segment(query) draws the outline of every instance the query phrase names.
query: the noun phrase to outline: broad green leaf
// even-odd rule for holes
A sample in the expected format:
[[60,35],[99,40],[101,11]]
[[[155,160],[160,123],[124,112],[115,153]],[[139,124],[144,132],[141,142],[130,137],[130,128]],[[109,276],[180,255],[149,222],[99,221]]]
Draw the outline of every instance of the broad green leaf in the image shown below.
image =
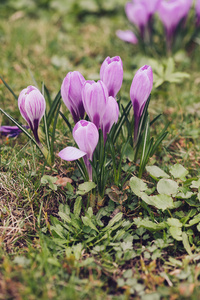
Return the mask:
[[170,169],[170,171],[171,175],[175,178],[179,178],[180,179],[185,180],[185,176],[187,176],[189,172],[187,172],[189,171],[182,166],[183,165],[176,163],[178,164],[173,165]]
[[78,188],[77,195],[83,195],[89,192],[96,187],[96,184],[93,182],[88,181],[90,182],[85,182],[79,185]]
[[61,267],[61,265],[58,260],[57,258],[53,257],[48,257],[47,260],[48,263],[55,266],[60,267]]
[[55,191],[57,190],[57,185],[54,183],[59,179],[56,177],[51,176],[47,175],[44,175],[41,179],[41,183],[45,185],[48,184],[51,189]]
[[162,194],[151,196],[147,196],[146,193],[142,192],[140,196],[143,201],[148,204],[154,206],[158,209],[160,209],[164,211],[166,209],[175,208],[173,201],[173,199],[168,195]]
[[150,172],[150,176],[152,176],[154,178],[169,178],[169,175],[161,169],[158,167],[154,165],[152,166],[146,166],[146,169],[149,174]]
[[102,229],[102,231],[106,231],[112,227],[113,227],[113,225],[121,220],[123,216],[123,214],[124,213],[120,212],[118,213],[111,219],[106,227]]
[[189,199],[195,194],[193,192],[187,191],[186,193],[180,192],[175,196],[176,198],[181,199]]
[[83,245],[80,243],[77,244],[72,246],[72,249],[75,256],[75,259],[78,260],[81,258],[82,254]]
[[91,219],[87,216],[82,216],[82,220],[84,225],[87,226],[88,226],[92,229],[98,232],[98,230],[94,224],[93,223]]
[[130,161],[132,161],[130,162],[134,161],[135,154],[133,148],[129,143],[126,148],[124,156]]
[[190,188],[194,188],[199,189],[200,187],[200,177],[199,179],[191,182],[191,184]]
[[50,226],[50,229],[52,233],[54,231],[57,235],[63,239],[65,239],[65,236],[63,234],[63,228],[60,224],[56,224],[56,226]]
[[180,221],[179,219],[173,218],[168,218],[167,221],[167,223],[169,226],[182,227],[183,225]]
[[143,180],[136,177],[132,177],[130,180],[129,184],[130,184],[131,189],[135,195],[139,196],[140,198],[141,192],[142,192],[148,189],[148,188],[147,184],[143,182]]
[[136,224],[138,228],[142,227],[147,229],[151,231],[158,231],[163,229],[166,228],[166,224],[162,222],[163,223],[155,223],[149,220],[139,218],[135,218],[137,219],[134,219],[134,223]]
[[171,226],[169,229],[169,231],[172,236],[175,240],[181,241],[182,239],[182,231],[180,227]]
[[182,241],[185,249],[189,255],[192,255],[192,253],[188,238],[188,236],[184,231],[182,234]]
[[82,204],[82,197],[80,196],[78,196],[75,201],[74,206],[74,215],[78,217],[80,215]]
[[177,193],[178,189],[178,185],[177,182],[174,181],[170,179],[162,178],[164,179],[159,180],[159,182],[157,184],[157,190],[159,194],[173,195]]
[[198,223],[200,223],[200,214],[197,215],[192,219],[188,222],[190,223],[186,225],[184,225],[188,227]]
[[67,223],[71,223],[71,219],[70,216],[60,211],[59,210],[58,214],[61,218],[62,219]]
[[170,57],[167,61],[167,63],[165,71],[165,79],[171,78],[170,77],[174,70],[174,61],[172,57]]

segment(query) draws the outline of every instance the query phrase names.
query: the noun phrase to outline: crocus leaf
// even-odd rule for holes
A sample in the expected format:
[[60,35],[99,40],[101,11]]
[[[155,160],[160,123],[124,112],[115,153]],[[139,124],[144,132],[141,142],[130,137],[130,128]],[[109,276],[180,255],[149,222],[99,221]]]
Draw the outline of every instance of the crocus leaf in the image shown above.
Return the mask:
[[64,160],[71,161],[76,160],[86,155],[87,153],[83,151],[80,150],[80,149],[73,147],[68,147],[64,148],[64,149],[60,151],[58,155]]
[[28,138],[34,143],[43,155],[44,155],[43,150],[42,152],[42,147],[39,146],[35,140],[23,126],[19,124],[17,120],[16,120],[2,109],[0,107],[0,112],[1,112],[18,127],[21,131],[25,133]]
[[18,99],[17,95],[16,95],[9,85],[5,82],[3,78],[0,76],[0,78],[6,87],[12,94],[16,100]]

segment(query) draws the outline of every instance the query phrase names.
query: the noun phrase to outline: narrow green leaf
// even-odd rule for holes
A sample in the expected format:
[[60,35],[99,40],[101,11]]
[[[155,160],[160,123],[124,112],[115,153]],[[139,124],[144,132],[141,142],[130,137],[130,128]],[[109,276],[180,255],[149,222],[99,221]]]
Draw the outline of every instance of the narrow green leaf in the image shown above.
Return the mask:
[[78,217],[79,217],[81,211],[82,205],[82,197],[80,196],[78,196],[75,201],[74,206],[74,215]]
[[69,215],[64,213],[60,211],[59,210],[58,214],[61,218],[62,219],[67,223],[71,223],[71,219]]
[[67,125],[70,131],[71,132],[72,132],[72,128],[71,125],[68,120],[65,116],[60,110],[59,113]]
[[17,101],[18,99],[18,97],[17,96],[11,88],[4,80],[0,75],[0,78],[6,87],[12,94]]
[[106,231],[112,227],[113,227],[113,225],[121,220],[123,216],[123,214],[124,213],[120,212],[118,213],[111,219],[106,227],[102,229],[102,231]]
[[93,223],[91,219],[87,216],[82,216],[82,220],[84,225],[87,226],[88,226],[92,229],[98,232],[98,230],[94,224]]
[[59,108],[60,110],[61,103],[59,103],[57,109],[55,116],[53,125],[53,129],[51,133],[51,140],[50,151],[51,161],[53,164],[54,160],[54,144],[55,138],[56,128],[59,112]]
[[182,232],[182,241],[185,249],[189,255],[192,255],[192,253],[188,238],[188,234],[187,236],[186,232]]
[[56,96],[51,106],[47,116],[47,127],[49,128],[50,125],[54,116],[56,110],[59,103],[60,103],[61,97],[61,92],[59,91]]
[[0,112],[1,112],[11,121],[23,132],[24,132],[27,137],[34,143],[43,155],[44,155],[42,151],[42,147],[41,149],[40,147],[35,140],[24,127],[19,124],[18,121],[17,121],[2,109],[0,107]]

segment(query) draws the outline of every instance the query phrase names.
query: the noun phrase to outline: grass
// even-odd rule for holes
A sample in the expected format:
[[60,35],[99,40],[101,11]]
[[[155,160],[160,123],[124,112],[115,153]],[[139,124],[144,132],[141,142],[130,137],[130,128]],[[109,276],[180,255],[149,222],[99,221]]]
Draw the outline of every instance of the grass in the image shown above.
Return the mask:
[[[170,196],[158,205],[158,198],[151,198],[162,194],[162,185],[164,178],[146,171],[142,178],[142,182],[126,181],[124,186],[114,187],[112,173],[109,179],[104,199],[98,203],[98,210],[87,209],[88,193],[78,196],[76,193],[83,181],[75,164],[64,163],[56,156],[55,164],[51,167],[47,166],[34,146],[22,134],[17,138],[8,140],[2,136],[0,143],[0,235],[0,299],[104,299],[111,300],[140,299],[144,300],[167,299],[197,299],[200,292],[199,279],[200,274],[199,213],[199,186],[198,182],[200,169],[199,116],[199,92],[200,72],[199,45],[175,65],[177,70],[186,72],[191,76],[177,84],[165,82],[159,87],[153,89],[149,110],[152,120],[159,112],[164,114],[152,129],[153,134],[157,132],[170,120],[169,133],[155,155],[149,162],[150,166],[156,165],[166,172],[170,179],[178,185],[183,194],[173,196],[173,203],[178,206],[172,208],[168,202]],[[53,98],[60,88],[63,78],[69,71],[78,70],[88,79],[98,79],[100,65],[106,56],[120,55],[124,65],[125,76],[120,95],[124,103],[128,102],[130,85],[142,55],[138,52],[138,48],[125,44],[114,36],[115,31],[120,28],[125,29],[127,25],[123,12],[123,1],[119,1],[116,10],[114,4],[109,8],[96,8],[92,11],[83,11],[71,1],[71,5],[63,11],[48,9],[48,1],[40,10],[30,9],[25,11],[22,0],[18,2],[19,10],[9,1],[9,7],[4,4],[0,26],[1,56],[0,65],[1,75],[17,94],[28,85],[37,83],[40,88],[43,81],[48,88]],[[0,107],[22,122],[16,101],[0,81]],[[55,154],[73,140],[62,119],[58,119],[56,134]],[[137,178],[136,167],[128,157],[123,159],[122,180],[125,176],[130,166],[131,172],[128,178]],[[71,183],[50,184],[52,177],[72,179]],[[1,114],[0,125],[10,124],[8,120]],[[177,164],[184,166],[183,175],[179,174]],[[44,179],[46,175],[50,175],[50,182],[45,183]],[[67,110],[62,103],[62,112],[68,116]],[[139,183],[143,188],[143,194],[136,188]],[[186,198],[186,192],[192,193]],[[144,64],[147,58],[142,57]],[[158,183],[161,189],[157,191]]]

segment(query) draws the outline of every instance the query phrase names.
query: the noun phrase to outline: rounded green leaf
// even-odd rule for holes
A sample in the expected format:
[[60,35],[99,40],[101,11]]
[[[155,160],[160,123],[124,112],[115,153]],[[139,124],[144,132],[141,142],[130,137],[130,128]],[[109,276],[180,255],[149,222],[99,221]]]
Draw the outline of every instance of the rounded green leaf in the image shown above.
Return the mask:
[[157,185],[157,190],[159,194],[172,195],[176,194],[178,191],[178,186],[177,182],[174,181],[170,179],[162,178],[164,179],[159,180],[158,184]]
[[154,165],[152,166],[146,166],[146,169],[148,173],[150,173],[151,176],[157,178],[169,178],[169,175],[161,169],[158,167]]

